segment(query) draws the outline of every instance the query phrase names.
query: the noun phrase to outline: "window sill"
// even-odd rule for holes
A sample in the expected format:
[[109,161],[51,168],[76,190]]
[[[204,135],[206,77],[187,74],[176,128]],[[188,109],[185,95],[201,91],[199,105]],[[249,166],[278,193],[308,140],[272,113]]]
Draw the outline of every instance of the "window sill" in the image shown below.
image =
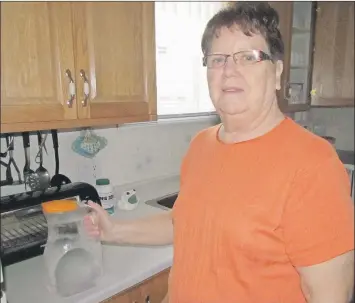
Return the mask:
[[186,114],[166,115],[158,115],[158,123],[166,123],[185,122],[193,122],[197,120],[199,121],[203,120],[218,119],[218,116],[216,112],[205,112],[203,113],[196,113]]
[[219,117],[216,112],[208,112],[204,113],[187,114],[167,115],[159,115],[157,121],[143,122],[119,125],[119,128],[145,127],[150,125],[154,125],[177,124],[184,124],[202,122],[206,122],[210,121],[215,124],[220,123]]

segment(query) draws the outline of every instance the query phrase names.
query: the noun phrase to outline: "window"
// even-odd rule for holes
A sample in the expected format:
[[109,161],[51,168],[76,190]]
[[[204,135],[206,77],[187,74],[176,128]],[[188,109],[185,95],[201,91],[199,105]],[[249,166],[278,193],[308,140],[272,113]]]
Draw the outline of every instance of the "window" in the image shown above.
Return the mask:
[[206,76],[206,71],[202,64],[201,38],[205,27],[208,21],[222,6],[222,2],[155,2],[156,42],[157,88],[157,100],[158,116],[169,115],[193,114],[211,112],[215,111],[209,96]]

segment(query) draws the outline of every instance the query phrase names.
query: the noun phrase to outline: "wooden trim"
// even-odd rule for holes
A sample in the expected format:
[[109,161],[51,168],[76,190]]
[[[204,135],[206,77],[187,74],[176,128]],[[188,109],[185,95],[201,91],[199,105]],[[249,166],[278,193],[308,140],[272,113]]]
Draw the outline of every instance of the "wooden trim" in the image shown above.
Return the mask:
[[[72,10],[73,30],[72,28],[73,34],[74,61],[75,67],[76,91],[77,107],[78,119],[86,119],[90,118],[90,102],[93,94],[92,87],[92,78],[94,75],[92,70],[90,70],[88,60],[88,43],[86,33],[87,29],[86,27],[85,8],[86,3],[74,2],[71,5]],[[84,83],[82,78],[80,75],[80,70],[83,69],[89,81],[89,101],[88,99],[87,104],[84,108],[81,103],[84,97],[83,87]]]
[[147,115],[149,111],[148,108],[149,104],[146,102],[111,102],[113,103],[105,102],[100,102],[96,103],[91,103],[91,114],[90,118],[94,119],[105,118],[120,118],[134,116],[142,116]]
[[280,23],[280,28],[283,40],[284,40],[284,50],[283,67],[283,71],[281,79],[281,89],[282,95],[285,99],[289,93],[286,92],[290,78],[291,55],[292,41],[292,35],[293,5],[293,1],[283,5],[287,5],[287,10],[284,16],[282,16],[284,22]]
[[154,2],[142,2],[142,18],[143,30],[142,34],[143,40],[143,62],[145,85],[144,84],[145,89],[146,103],[147,101],[149,106],[148,108],[149,114],[157,115],[157,94],[156,71],[156,51],[155,28],[155,6]]
[[290,104],[286,106],[286,107],[282,109],[283,113],[291,113],[295,112],[306,111],[310,109],[310,107],[309,103],[304,103],[306,104]]
[[[55,21],[50,21],[52,24],[52,29],[57,29],[50,33],[53,44],[55,46],[54,50],[57,58],[62,58],[60,62],[58,59],[56,72],[58,72],[57,79],[57,87],[62,89],[58,93],[58,97],[61,102],[64,112],[63,118],[66,120],[76,119],[77,115],[77,100],[76,95],[73,101],[72,107],[68,107],[66,103],[69,96],[69,80],[66,74],[66,68],[71,72],[72,77],[75,77],[75,68],[73,46],[73,38],[72,27],[73,27],[71,15],[71,8],[70,3],[53,2],[48,4],[48,8],[51,14],[50,17]],[[63,22],[68,23],[63,26]],[[55,57],[53,59],[55,63]]]
[[313,68],[314,64],[315,44],[315,38],[317,19],[317,7],[318,3],[313,1],[311,11],[312,9],[311,16],[311,24],[310,28],[311,32],[309,44],[308,63],[308,70],[307,81],[306,85],[308,91],[307,98],[307,105],[310,106],[312,97],[311,92],[313,84]]
[[355,102],[354,98],[324,98],[317,96],[319,97],[316,97],[312,98],[312,102],[311,105],[313,107],[354,107],[355,103]]
[[57,121],[43,122],[21,123],[2,123],[0,133],[13,133],[27,131],[45,130],[54,129],[69,129],[96,126],[105,126],[107,127],[119,124],[141,122],[156,121],[158,116],[145,114],[145,115],[125,117],[106,118],[98,119],[87,119],[73,120]]
[[1,103],[1,123],[3,124],[17,123],[36,123],[40,118],[44,122],[57,121],[71,121],[77,118],[67,119],[68,120],[63,119],[64,113],[64,108],[60,103],[54,104],[44,104],[38,105],[38,102],[31,105],[21,106],[16,104],[12,106],[6,106]]

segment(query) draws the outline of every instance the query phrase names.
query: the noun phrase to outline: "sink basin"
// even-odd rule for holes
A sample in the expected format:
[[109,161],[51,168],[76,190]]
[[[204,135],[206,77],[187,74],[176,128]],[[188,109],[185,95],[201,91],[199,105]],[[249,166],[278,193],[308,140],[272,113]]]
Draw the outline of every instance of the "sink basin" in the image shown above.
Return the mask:
[[150,200],[146,202],[146,204],[151,206],[160,208],[166,210],[170,210],[172,209],[176,199],[177,199],[178,193],[173,193],[159,198]]

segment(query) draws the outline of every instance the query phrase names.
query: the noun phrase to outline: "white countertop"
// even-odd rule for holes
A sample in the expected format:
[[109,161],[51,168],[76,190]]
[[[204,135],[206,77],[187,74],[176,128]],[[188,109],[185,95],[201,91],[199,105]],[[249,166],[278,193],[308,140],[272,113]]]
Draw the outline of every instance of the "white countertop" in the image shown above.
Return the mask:
[[[43,257],[39,256],[28,260],[11,265],[5,268],[5,278],[7,299],[9,303],[98,303],[138,283],[171,266],[173,254],[172,246],[141,247],[123,246],[103,245],[104,274],[96,287],[68,298],[62,298],[49,292],[46,287],[44,282],[44,266]],[[164,211],[158,208],[146,205],[144,202],[150,199],[156,198],[179,190],[179,176],[173,176],[137,184],[120,186],[115,188],[116,196],[118,198],[123,190],[135,188],[139,197],[141,202],[135,210],[131,211],[116,210],[115,216],[122,219],[128,219],[140,217]]]

